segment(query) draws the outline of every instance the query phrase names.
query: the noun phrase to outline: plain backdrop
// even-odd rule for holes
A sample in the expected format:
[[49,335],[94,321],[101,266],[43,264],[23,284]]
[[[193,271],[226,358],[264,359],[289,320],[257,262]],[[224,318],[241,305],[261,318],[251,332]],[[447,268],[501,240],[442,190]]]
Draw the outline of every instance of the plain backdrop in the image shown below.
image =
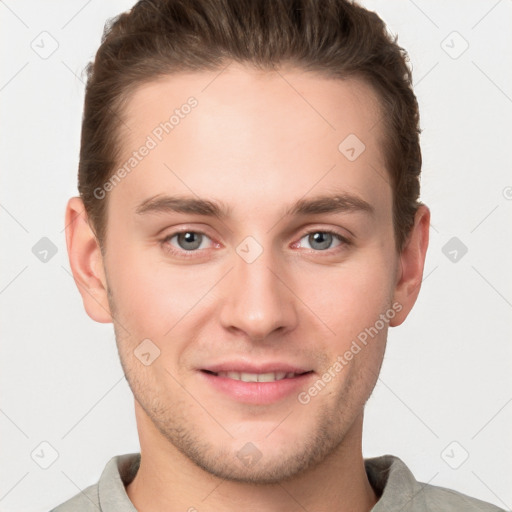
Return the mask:
[[[410,56],[421,116],[423,160],[422,199],[432,211],[431,239],[422,290],[416,306],[404,325],[391,330],[382,374],[365,411],[364,457],[391,453],[403,459],[420,481],[451,488],[509,509],[512,504],[511,465],[512,441],[511,330],[512,296],[511,278],[512,142],[512,4],[511,0],[403,1],[368,0],[362,4],[380,14]],[[0,212],[2,259],[0,282],[1,345],[0,370],[0,511],[46,511],[98,480],[106,462],[116,454],[139,451],[132,400],[118,360],[112,326],[93,322],[86,314],[70,272],[64,237],[64,212],[67,199],[76,193],[81,114],[84,92],[83,69],[98,48],[105,20],[131,7],[133,1],[0,1],[0,47],[1,57]],[[41,261],[41,246],[48,250],[46,261]]]

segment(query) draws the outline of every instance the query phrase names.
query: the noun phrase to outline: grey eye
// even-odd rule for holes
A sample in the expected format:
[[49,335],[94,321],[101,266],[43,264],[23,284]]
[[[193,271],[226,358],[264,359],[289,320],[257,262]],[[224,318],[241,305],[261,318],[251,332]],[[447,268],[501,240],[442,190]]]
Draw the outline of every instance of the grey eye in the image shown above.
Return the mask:
[[199,248],[203,240],[203,235],[200,233],[192,232],[186,231],[188,232],[179,233],[175,235],[170,239],[177,237],[177,241],[179,248],[188,251],[192,251]]
[[[301,240],[307,239],[307,241],[310,246],[310,248],[321,251],[331,248],[333,241],[337,239],[337,236],[331,233],[323,231],[319,231],[306,234]],[[341,243],[338,239],[338,245]]]

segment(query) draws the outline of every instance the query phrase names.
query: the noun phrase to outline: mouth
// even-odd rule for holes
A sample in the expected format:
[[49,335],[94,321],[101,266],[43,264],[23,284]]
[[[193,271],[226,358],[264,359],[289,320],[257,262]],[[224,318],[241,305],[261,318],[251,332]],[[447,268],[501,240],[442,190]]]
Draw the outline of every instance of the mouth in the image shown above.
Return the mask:
[[215,372],[208,370],[201,370],[204,372],[217,377],[221,377],[248,383],[263,382],[273,382],[288,379],[292,379],[307,374],[312,373],[312,371],[298,372],[289,372],[281,371],[261,373],[255,373],[232,371],[225,371]]
[[242,363],[233,363],[202,369],[198,372],[207,386],[214,394],[231,400],[240,403],[258,405],[267,405],[296,397],[300,392],[308,386],[315,372],[283,364],[265,365],[258,367]]

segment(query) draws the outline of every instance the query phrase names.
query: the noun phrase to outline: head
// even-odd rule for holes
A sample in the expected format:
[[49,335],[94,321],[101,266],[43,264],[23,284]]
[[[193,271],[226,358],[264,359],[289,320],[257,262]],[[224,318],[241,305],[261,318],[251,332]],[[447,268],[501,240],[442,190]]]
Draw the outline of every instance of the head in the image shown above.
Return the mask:
[[[429,210],[418,201],[421,164],[419,116],[405,52],[392,40],[379,16],[344,0],[288,0],[142,0],[107,26],[94,62],[89,65],[83,120],[79,175],[80,198],[69,200],[67,238],[71,265],[89,315],[98,322],[113,322],[121,361],[135,398],[141,439],[179,451],[199,466],[223,478],[256,482],[275,482],[307,470],[344,445],[358,446],[364,406],[376,382],[384,354],[388,328],[403,323],[419,292],[428,240]],[[288,392],[263,401],[238,389],[236,398],[224,391],[222,369],[237,371],[232,365],[272,373],[283,365],[296,370]],[[258,464],[243,464],[243,450],[257,450]]]

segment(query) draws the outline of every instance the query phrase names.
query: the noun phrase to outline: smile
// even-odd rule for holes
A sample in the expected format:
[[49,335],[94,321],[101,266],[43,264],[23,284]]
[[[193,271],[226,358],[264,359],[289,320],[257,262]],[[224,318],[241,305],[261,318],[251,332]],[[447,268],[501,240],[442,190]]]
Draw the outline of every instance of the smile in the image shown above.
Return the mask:
[[266,369],[246,368],[253,371],[234,371],[231,364],[231,368],[203,369],[199,373],[205,384],[214,392],[237,402],[258,405],[272,404],[285,399],[291,399],[306,388],[308,384],[315,375],[314,371],[305,371],[295,367],[295,371],[290,367],[279,370],[275,368],[273,372],[270,368]]
[[211,373],[219,377],[223,377],[239,381],[248,382],[273,382],[285,379],[293,378],[303,374],[302,373],[286,372],[278,372],[256,373],[239,372],[233,371],[227,372],[221,372],[215,373],[213,372]]

